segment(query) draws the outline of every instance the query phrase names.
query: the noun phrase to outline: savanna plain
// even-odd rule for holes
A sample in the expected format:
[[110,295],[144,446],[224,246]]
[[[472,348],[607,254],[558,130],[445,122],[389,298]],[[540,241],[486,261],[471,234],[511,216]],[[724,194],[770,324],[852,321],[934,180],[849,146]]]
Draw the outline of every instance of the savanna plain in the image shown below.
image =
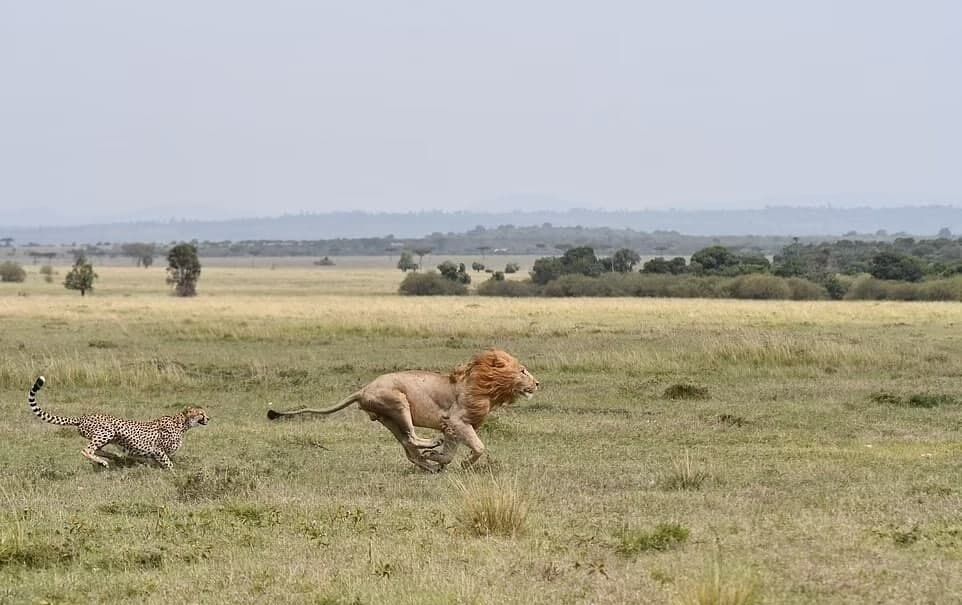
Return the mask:
[[[409,298],[395,294],[402,274],[386,267],[218,266],[201,258],[204,267],[194,299],[171,297],[161,268],[99,267],[95,292],[84,297],[62,288],[63,266],[50,284],[31,266],[26,282],[0,287],[0,603],[314,603],[318,604],[923,603],[962,603],[962,306],[956,303],[794,302],[638,299]],[[539,394],[495,413],[480,432],[489,454],[467,471],[456,462],[438,475],[416,470],[389,432],[353,407],[326,418],[268,422],[266,409],[329,405],[383,372],[414,368],[446,371],[489,346],[507,349],[523,361],[543,384]],[[97,468],[79,454],[86,441],[75,430],[42,423],[26,407],[27,390],[41,373],[48,379],[39,401],[48,412],[70,415],[99,411],[145,420],[201,404],[212,422],[189,431],[171,472],[118,453],[110,468]]]

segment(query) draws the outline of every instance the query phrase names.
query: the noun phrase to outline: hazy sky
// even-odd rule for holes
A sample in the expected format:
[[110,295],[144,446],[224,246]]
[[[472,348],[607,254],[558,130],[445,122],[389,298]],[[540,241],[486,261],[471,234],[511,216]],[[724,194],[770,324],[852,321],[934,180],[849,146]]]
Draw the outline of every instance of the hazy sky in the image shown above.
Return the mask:
[[169,1],[165,2],[0,0],[0,221],[10,224],[61,222],[79,216],[102,219],[275,215],[284,212],[345,210],[500,209],[519,207],[696,208],[776,204],[880,204],[936,202],[962,204],[962,2],[853,0],[656,2],[454,1],[315,2]]

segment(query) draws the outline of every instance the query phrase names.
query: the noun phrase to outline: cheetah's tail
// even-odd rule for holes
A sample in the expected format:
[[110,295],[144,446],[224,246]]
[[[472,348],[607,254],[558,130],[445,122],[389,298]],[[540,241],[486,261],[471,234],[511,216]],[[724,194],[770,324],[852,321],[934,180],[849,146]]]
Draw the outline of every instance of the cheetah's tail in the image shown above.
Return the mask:
[[45,383],[45,378],[40,375],[29,392],[28,399],[28,403],[32,412],[39,418],[44,421],[57,425],[65,425],[69,426],[76,425],[80,422],[78,418],[56,416],[47,413],[40,408],[37,402],[36,396]]

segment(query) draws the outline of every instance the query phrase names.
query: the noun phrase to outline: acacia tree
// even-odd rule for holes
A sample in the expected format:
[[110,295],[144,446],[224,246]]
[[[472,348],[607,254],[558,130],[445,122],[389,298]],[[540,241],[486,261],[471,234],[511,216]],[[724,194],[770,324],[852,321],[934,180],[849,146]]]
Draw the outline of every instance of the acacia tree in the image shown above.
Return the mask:
[[142,266],[149,269],[153,262],[153,258],[156,253],[156,246],[151,243],[128,243],[121,246],[121,250],[123,254],[137,259],[137,266]]
[[167,283],[174,286],[175,295],[186,297],[196,295],[196,284],[201,272],[201,265],[198,259],[196,246],[186,243],[182,243],[171,248],[168,254]]
[[93,282],[98,276],[93,270],[91,263],[88,262],[84,254],[80,253],[76,258],[72,268],[65,277],[64,286],[68,289],[80,290],[81,296],[85,296],[87,290],[93,290]]
[[421,248],[416,248],[412,251],[419,257],[418,266],[418,270],[421,270],[423,267],[423,257],[430,254],[432,252],[432,248],[428,247],[419,247]]
[[410,251],[405,250],[401,252],[401,254],[396,267],[404,272],[410,271],[416,271],[418,267],[417,263],[414,262],[413,257]]
[[633,271],[634,267],[640,260],[640,255],[631,249],[623,248],[614,253],[612,260],[612,269],[617,272],[622,273],[629,273]]

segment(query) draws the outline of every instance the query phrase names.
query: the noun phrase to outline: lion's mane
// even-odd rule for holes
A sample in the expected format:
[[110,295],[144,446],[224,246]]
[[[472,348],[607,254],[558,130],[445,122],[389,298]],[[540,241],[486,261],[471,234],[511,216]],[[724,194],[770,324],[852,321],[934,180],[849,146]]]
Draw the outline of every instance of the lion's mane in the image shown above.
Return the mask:
[[522,367],[519,361],[507,352],[497,349],[490,349],[476,355],[469,363],[458,366],[450,375],[451,383],[464,383],[459,402],[466,411],[468,422],[476,427],[480,425],[491,411],[503,405],[509,404],[516,399],[523,385],[522,374]]

